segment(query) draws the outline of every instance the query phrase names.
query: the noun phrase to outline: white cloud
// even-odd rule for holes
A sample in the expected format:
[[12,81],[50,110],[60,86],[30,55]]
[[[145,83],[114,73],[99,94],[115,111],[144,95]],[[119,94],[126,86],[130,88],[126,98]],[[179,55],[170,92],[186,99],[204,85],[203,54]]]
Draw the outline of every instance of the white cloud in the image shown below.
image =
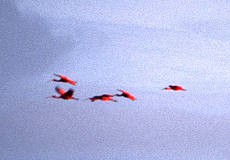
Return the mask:
[[113,0],[107,1],[72,1],[74,0],[64,1],[56,0],[54,1],[20,1],[19,5],[22,10],[34,10],[38,12],[42,15],[46,17],[63,18],[75,18],[79,20],[92,21],[100,21],[112,23],[123,24],[135,24],[143,26],[153,27],[156,26],[160,27],[173,28],[185,20],[201,20],[222,19],[229,18],[229,14],[230,9],[228,3],[223,1],[209,1],[205,0],[195,1],[176,1],[172,0],[156,1],[144,0],[146,1],[117,1]]

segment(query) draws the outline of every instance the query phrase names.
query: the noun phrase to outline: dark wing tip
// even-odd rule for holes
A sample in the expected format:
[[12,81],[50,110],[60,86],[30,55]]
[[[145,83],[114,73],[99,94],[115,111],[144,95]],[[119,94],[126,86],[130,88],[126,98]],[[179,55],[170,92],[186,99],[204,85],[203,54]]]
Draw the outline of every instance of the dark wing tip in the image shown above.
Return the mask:
[[61,88],[58,86],[55,87],[56,91],[57,90]]

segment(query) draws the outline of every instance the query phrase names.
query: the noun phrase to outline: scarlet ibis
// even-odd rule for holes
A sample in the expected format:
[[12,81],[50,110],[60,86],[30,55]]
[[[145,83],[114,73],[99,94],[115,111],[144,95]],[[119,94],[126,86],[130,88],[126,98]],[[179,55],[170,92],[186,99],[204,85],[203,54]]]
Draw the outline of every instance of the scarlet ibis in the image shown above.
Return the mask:
[[169,85],[168,87],[161,89],[164,90],[169,90],[180,91],[178,90],[186,91],[186,89],[184,89],[180,86],[176,85]]
[[114,95],[108,94],[102,94],[104,95],[96,96],[90,98],[84,99],[87,100],[91,100],[92,102],[96,100],[108,101],[109,100],[116,102],[118,101],[112,98]]
[[66,93],[65,90],[59,87],[56,87],[55,90],[61,95],[59,96],[53,95],[46,98],[61,98],[67,100],[71,99],[78,100],[80,99],[73,97],[74,90],[73,89],[69,89]]
[[50,81],[60,82],[69,83],[73,85],[76,85],[77,82],[71,79],[70,79],[67,77],[63,75],[57,74],[53,74],[56,76],[60,77],[59,81],[58,79],[51,79]]
[[116,94],[116,96],[122,96],[126,98],[128,98],[132,100],[136,100],[136,98],[128,92],[124,90],[117,90],[123,93],[119,94]]

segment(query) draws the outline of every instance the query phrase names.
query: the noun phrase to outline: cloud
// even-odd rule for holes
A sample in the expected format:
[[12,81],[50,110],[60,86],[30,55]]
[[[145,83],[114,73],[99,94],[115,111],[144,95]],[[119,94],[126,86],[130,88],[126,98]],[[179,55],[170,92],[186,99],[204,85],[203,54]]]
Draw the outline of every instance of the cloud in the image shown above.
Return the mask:
[[173,28],[179,25],[181,21],[186,20],[196,20],[201,19],[205,20],[225,18],[228,17],[226,13],[229,13],[228,2],[224,1],[210,1],[206,0],[197,2],[191,1],[164,0],[160,1],[142,0],[144,1],[114,1],[116,0],[104,1],[106,0],[98,1],[88,0],[84,1],[68,0],[66,1],[54,0],[52,1],[48,0],[40,4],[40,1],[31,1],[28,5],[28,1],[20,1],[22,8],[29,10],[33,5],[33,8],[43,16],[47,17],[62,18],[73,17],[79,20],[90,21],[96,21],[100,22],[105,21],[109,23],[118,24],[134,24],[149,27],[158,27]]
[[22,15],[13,1],[4,0],[0,2],[0,23],[2,24],[0,30],[1,38],[0,36],[1,60],[0,59],[1,66],[2,76],[6,78],[19,78],[24,77],[28,75],[32,75],[39,74],[39,72],[44,71],[47,66],[54,60],[56,56],[64,53],[68,53],[73,47],[74,40],[69,37],[61,36],[57,37],[52,34],[47,24],[38,14]]
[[230,23],[230,19],[228,17],[227,19],[223,19],[219,20],[220,19],[211,20],[207,20],[189,21],[184,21],[181,26],[185,29],[190,31],[207,38],[217,40],[224,41],[222,42],[228,41],[230,40],[229,33],[230,35],[230,31],[228,27]]

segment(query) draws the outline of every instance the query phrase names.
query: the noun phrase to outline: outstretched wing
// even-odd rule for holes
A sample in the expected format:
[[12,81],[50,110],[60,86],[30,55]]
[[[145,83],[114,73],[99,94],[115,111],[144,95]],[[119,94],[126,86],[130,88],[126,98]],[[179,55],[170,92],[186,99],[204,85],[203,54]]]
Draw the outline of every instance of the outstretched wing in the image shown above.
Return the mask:
[[113,97],[115,95],[109,94],[105,94],[101,95],[101,97]]
[[76,81],[75,81],[71,79],[67,79],[67,82],[73,85],[76,85]]
[[130,93],[124,90],[119,90],[118,88],[118,91],[122,92],[124,94],[130,94]]
[[58,74],[53,74],[56,76],[60,77],[62,79],[68,79],[66,76]]
[[74,92],[74,90],[73,89],[69,89],[63,96],[70,97],[72,97]]
[[61,95],[65,94],[65,90],[59,87],[56,87],[55,90]]
[[172,89],[177,90],[181,90],[183,88],[180,86],[175,85],[171,87]]
[[136,100],[136,99],[133,95],[130,94],[129,93],[128,98],[132,100]]
[[133,95],[128,92],[124,90],[119,90],[117,91],[121,91],[125,97],[126,97],[132,100],[136,100],[136,99]]

